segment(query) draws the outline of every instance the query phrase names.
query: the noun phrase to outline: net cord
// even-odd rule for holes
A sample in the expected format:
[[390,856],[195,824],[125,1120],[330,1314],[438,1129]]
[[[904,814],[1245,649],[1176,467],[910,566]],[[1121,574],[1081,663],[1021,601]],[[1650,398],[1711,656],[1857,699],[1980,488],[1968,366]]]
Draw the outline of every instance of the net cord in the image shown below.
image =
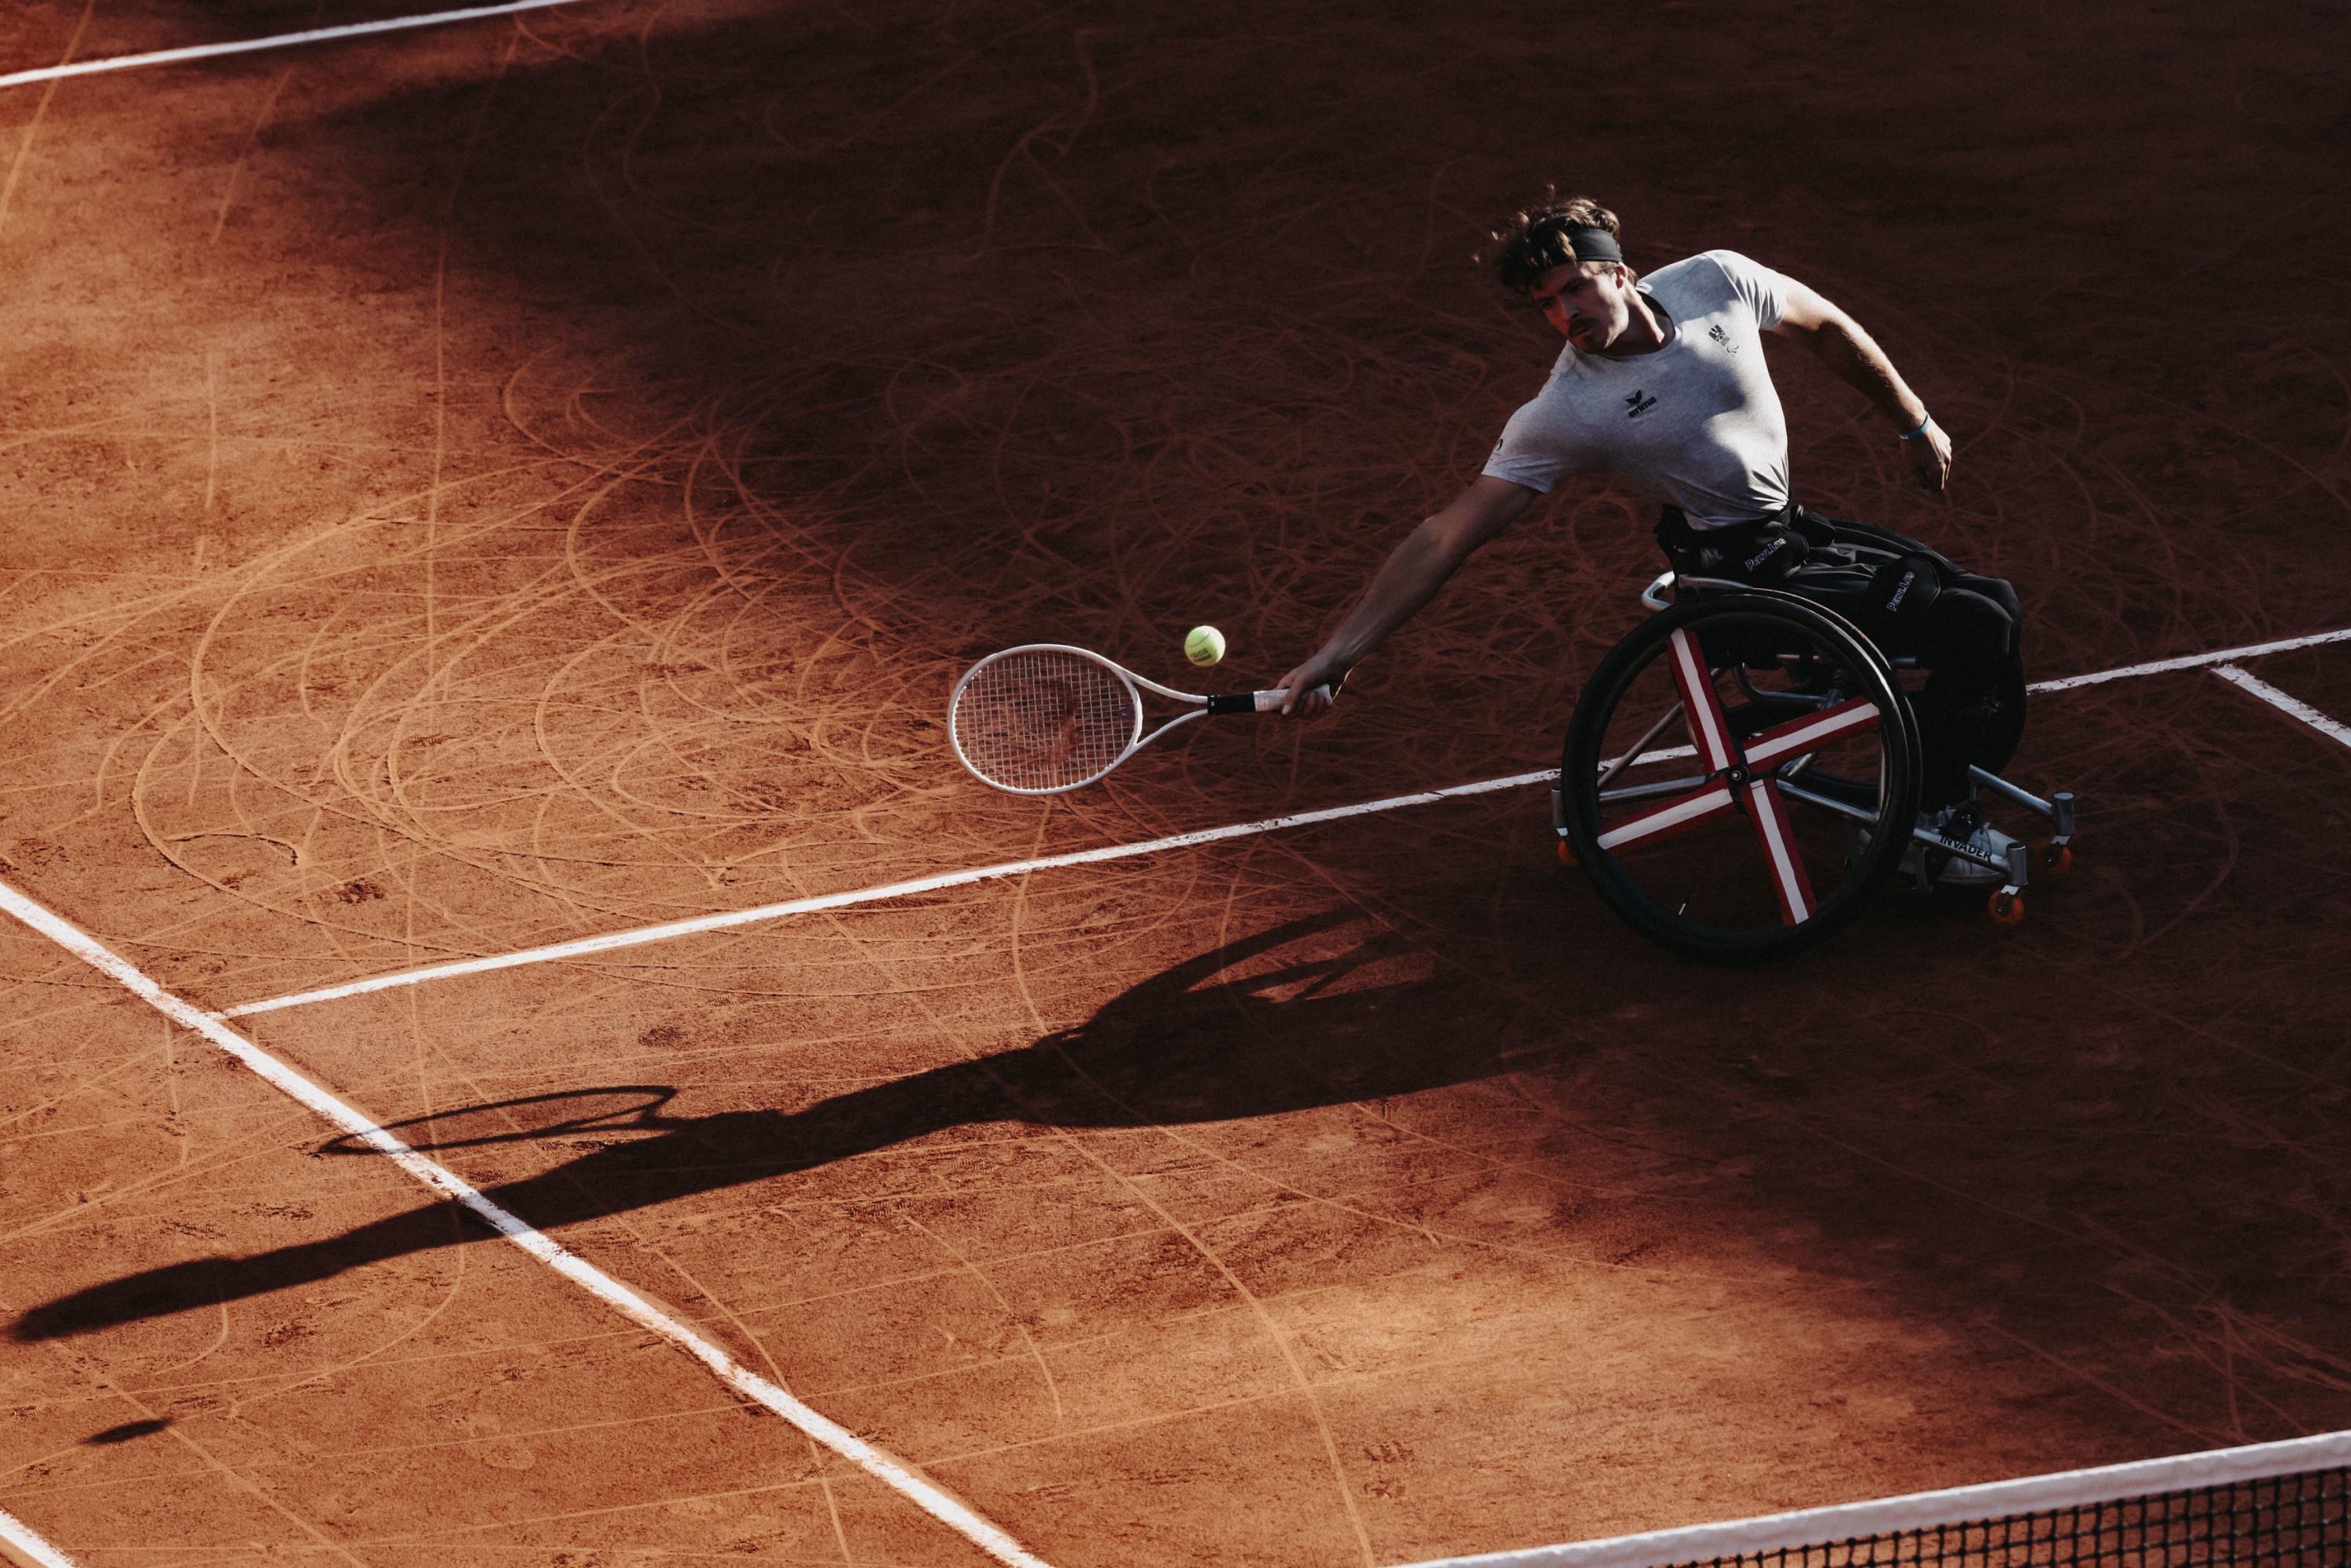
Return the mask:
[[2351,1429],[2305,1437],[2045,1475],[1592,1541],[1422,1562],[1404,1568],[1655,1568],[1955,1524],[1963,1521],[2114,1502],[2146,1495],[2257,1480],[2351,1465]]

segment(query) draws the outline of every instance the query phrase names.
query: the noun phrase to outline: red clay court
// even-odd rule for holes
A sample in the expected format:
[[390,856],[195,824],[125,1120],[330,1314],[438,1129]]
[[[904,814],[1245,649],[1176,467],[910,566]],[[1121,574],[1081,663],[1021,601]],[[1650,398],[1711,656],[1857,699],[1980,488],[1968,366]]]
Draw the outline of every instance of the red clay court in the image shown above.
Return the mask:
[[[2339,4],[2168,6],[1334,5],[590,0],[234,53],[206,47],[406,17],[418,0],[17,0],[0,18],[0,1559],[97,1568],[272,1563],[533,1568],[1027,1563],[1386,1568],[2336,1432],[2351,1427],[2351,93]],[[1762,971],[1698,968],[1644,944],[1556,862],[1542,786],[1584,673],[1637,619],[1656,549],[1632,497],[1569,486],[1475,561],[1315,726],[1204,725],[1071,797],[997,795],[955,767],[941,723],[958,671],[1010,643],[1080,643],[1184,686],[1183,630],[1222,626],[1230,685],[1269,685],[1312,646],[1402,530],[1455,493],[1557,350],[1468,260],[1487,226],[1553,179],[1613,205],[1637,267],[1727,246],[1813,284],[1870,327],[1956,441],[1953,489],[1926,497],[1860,400],[1814,365],[1774,357],[1805,501],[1912,533],[2021,589],[2036,699],[2016,778],[2080,794],[2079,865],[2005,929],[1971,896],[1889,897],[1824,948]]]

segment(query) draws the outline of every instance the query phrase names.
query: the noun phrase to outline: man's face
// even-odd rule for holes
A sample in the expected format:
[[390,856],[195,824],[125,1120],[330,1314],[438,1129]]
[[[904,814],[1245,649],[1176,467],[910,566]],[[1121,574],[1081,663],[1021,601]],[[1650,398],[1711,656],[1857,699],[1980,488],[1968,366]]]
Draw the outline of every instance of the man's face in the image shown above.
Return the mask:
[[1630,321],[1630,293],[1622,267],[1606,264],[1590,269],[1578,262],[1546,270],[1530,291],[1529,298],[1543,310],[1546,319],[1581,352],[1603,353],[1625,332]]

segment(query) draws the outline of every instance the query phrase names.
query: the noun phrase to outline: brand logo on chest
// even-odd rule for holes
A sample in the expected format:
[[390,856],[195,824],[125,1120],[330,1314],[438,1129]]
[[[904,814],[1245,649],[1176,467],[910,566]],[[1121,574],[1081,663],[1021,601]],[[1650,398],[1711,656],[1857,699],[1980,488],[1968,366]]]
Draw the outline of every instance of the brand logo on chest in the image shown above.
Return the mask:
[[1721,324],[1718,323],[1710,327],[1708,337],[1728,352],[1734,354],[1740,351],[1740,344],[1732,339]]
[[1635,420],[1656,406],[1657,399],[1637,390],[1624,399],[1628,406],[1628,418]]

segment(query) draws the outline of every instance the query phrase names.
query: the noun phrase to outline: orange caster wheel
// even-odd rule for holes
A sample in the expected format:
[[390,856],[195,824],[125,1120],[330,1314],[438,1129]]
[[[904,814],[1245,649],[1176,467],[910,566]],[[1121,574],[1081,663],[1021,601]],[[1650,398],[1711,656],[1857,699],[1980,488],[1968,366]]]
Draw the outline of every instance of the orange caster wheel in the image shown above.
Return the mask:
[[1989,903],[1989,913],[1995,923],[2007,925],[2014,925],[2022,923],[2024,917],[2024,904],[2021,894],[2002,889],[1992,894]]
[[1568,867],[1576,867],[1579,863],[1571,841],[1564,838],[1560,838],[1556,844],[1556,852],[1562,864]]
[[2073,860],[2069,845],[2045,841],[2033,846],[2032,866],[2036,876],[2050,878],[2063,877],[2072,869]]

